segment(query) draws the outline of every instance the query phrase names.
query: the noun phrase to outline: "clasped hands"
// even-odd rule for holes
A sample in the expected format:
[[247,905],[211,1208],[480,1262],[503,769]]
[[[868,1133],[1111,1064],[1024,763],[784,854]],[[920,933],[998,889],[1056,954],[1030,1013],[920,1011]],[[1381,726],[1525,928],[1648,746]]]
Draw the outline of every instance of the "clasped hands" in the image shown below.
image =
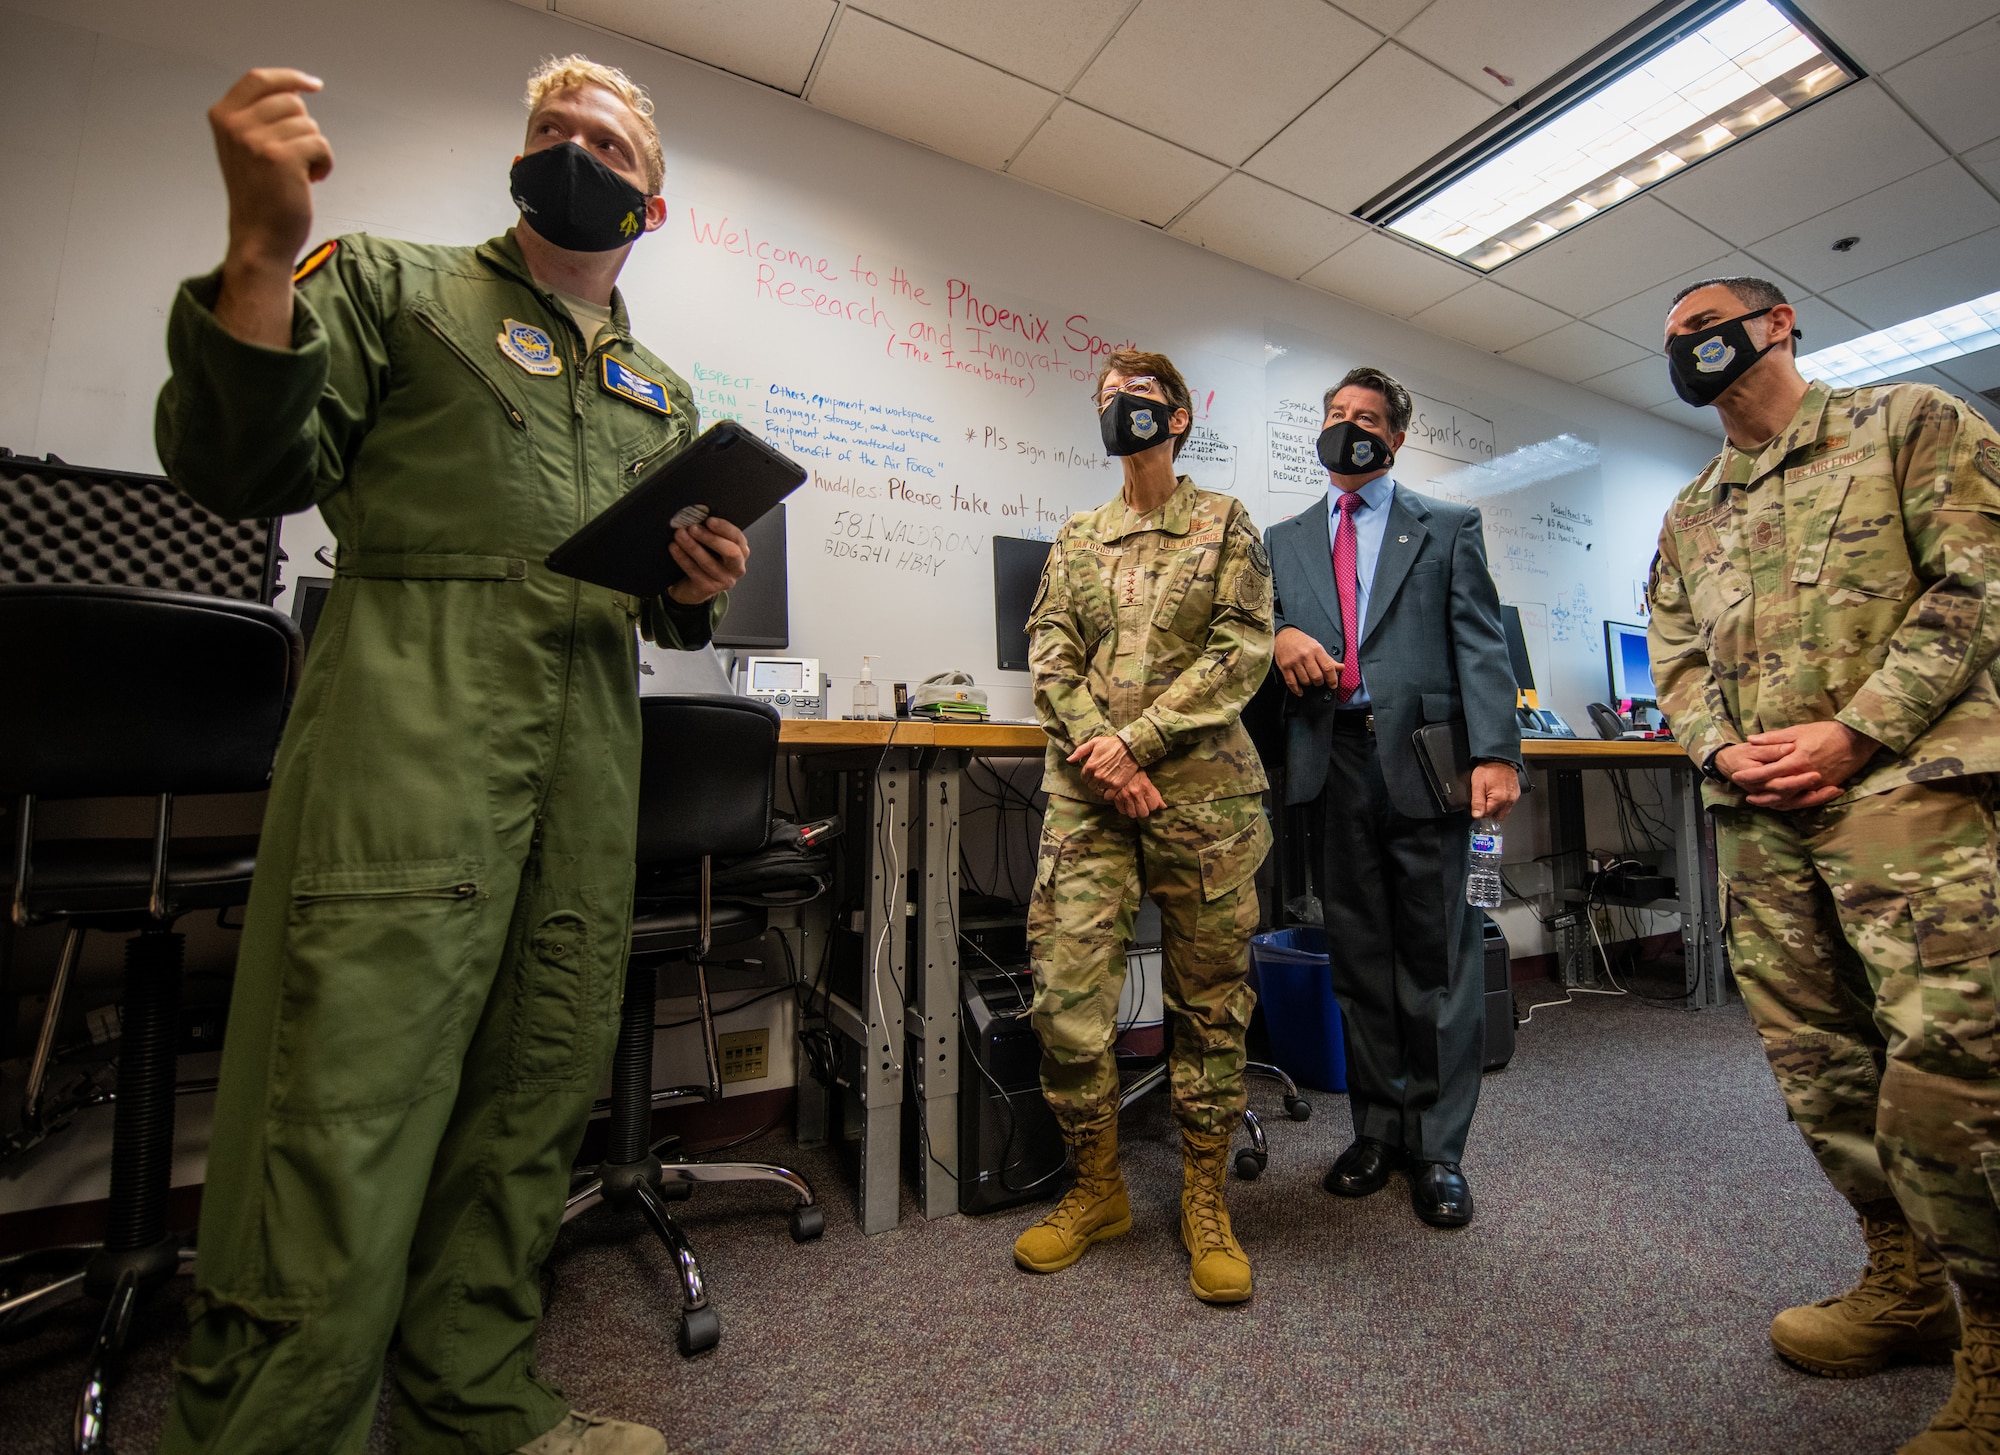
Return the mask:
[[1713,760],[1716,769],[1745,791],[1750,805],[1784,812],[1817,808],[1840,796],[1849,781],[1879,749],[1881,744],[1837,721],[1822,721],[1761,733],[1722,749]]
[[1106,734],[1087,741],[1072,752],[1067,761],[1078,764],[1087,785],[1104,795],[1119,812],[1129,817],[1142,818],[1167,805],[1148,775],[1137,763],[1124,742],[1117,735]]

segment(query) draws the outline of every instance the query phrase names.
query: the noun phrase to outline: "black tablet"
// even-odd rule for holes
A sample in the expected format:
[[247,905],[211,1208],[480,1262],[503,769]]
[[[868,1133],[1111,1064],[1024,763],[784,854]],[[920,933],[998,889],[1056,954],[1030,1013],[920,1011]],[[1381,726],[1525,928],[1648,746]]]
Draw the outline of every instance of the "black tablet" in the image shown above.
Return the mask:
[[674,530],[716,517],[746,529],[804,483],[806,470],[730,420],[714,425],[551,552],[545,564],[558,573],[641,597],[657,596],[686,575],[667,550]]

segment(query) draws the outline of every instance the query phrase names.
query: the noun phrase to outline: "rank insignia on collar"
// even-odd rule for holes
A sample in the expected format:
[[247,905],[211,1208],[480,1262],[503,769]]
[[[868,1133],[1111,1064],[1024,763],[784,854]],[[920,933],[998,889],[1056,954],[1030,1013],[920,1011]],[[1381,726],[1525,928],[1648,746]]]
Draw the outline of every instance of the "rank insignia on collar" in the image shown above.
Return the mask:
[[497,342],[503,355],[527,374],[542,377],[555,377],[561,374],[562,361],[549,334],[541,328],[508,318],[503,320]]
[[305,257],[297,266],[292,276],[292,281],[295,286],[303,282],[316,272],[338,252],[340,244],[338,239],[330,239],[323,242]]
[[602,386],[608,392],[662,415],[671,415],[672,408],[665,385],[640,373],[606,353],[602,357]]

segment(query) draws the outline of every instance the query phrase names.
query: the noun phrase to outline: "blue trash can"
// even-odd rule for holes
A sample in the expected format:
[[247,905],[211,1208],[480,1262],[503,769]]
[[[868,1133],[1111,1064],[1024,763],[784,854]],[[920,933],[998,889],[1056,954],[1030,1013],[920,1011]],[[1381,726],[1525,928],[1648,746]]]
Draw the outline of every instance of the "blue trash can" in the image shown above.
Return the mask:
[[1302,926],[1253,936],[1250,949],[1251,981],[1264,1010],[1272,1053],[1277,1065],[1301,1084],[1319,1090],[1344,1093],[1347,1089],[1342,1017],[1333,991],[1326,931],[1320,927]]

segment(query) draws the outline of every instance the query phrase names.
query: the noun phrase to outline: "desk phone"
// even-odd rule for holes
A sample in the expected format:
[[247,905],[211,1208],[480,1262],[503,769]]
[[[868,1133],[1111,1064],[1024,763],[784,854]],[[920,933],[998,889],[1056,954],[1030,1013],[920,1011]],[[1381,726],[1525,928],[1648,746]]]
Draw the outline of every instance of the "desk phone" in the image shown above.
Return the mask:
[[821,675],[819,659],[751,656],[744,660],[739,694],[772,705],[783,718],[825,719],[826,679]]
[[1523,707],[1516,709],[1522,738],[1562,738],[1575,739],[1577,735],[1561,716],[1552,710],[1533,707]]

